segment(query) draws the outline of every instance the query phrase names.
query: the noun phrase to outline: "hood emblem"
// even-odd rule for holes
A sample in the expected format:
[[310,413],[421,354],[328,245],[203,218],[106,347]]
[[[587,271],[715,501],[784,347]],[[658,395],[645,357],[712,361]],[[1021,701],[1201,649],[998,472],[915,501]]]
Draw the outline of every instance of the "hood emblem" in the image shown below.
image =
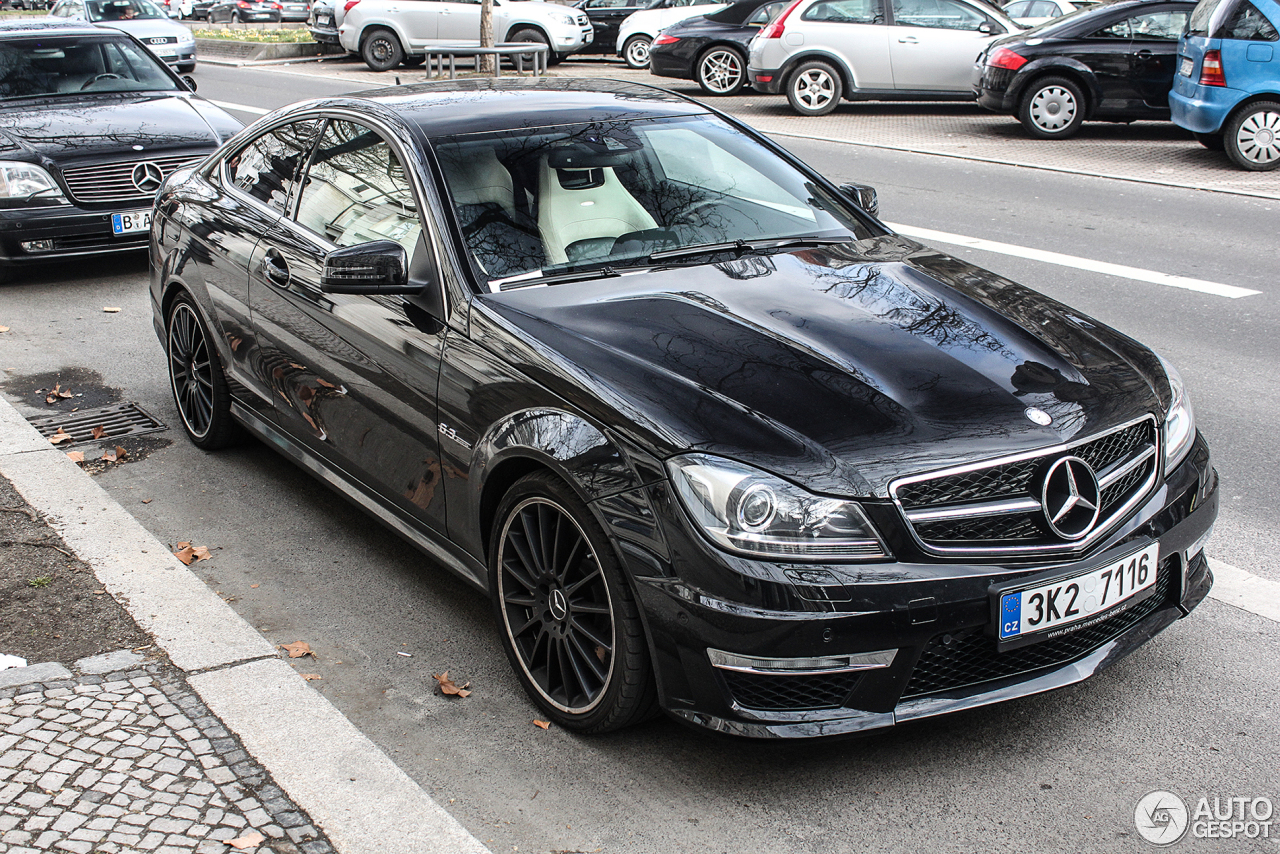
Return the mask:
[[1049,528],[1057,535],[1065,540],[1074,541],[1085,537],[1094,527],[1100,514],[1100,488],[1094,471],[1085,460],[1074,456],[1065,456],[1054,462],[1045,475],[1041,492],[1041,503]]
[[164,179],[163,172],[157,164],[150,162],[137,164],[132,171],[132,182],[139,191],[146,194],[153,194],[160,188]]
[[1024,413],[1029,420],[1035,424],[1042,426],[1049,426],[1052,422],[1052,417],[1047,413],[1042,410],[1035,407],[1029,407],[1024,410]]

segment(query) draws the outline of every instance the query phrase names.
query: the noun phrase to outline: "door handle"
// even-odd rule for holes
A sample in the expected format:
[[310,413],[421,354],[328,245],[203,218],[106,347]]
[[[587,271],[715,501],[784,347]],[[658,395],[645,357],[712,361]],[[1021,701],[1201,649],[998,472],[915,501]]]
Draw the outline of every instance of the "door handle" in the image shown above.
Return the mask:
[[915,37],[909,36],[907,37],[899,38],[897,42],[904,44],[918,44],[918,39]]
[[1143,49],[1143,50],[1138,51],[1137,56],[1140,59],[1144,61],[1151,59],[1153,55],[1150,50]]
[[272,248],[267,250],[260,267],[263,276],[272,283],[282,287],[287,286],[291,275],[286,261],[278,250]]

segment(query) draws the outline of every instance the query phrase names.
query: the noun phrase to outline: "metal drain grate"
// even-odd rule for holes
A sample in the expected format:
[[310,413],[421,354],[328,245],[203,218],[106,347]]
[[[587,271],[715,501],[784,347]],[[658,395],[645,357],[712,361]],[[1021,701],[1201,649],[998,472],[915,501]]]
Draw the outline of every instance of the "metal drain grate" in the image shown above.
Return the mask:
[[167,430],[167,426],[134,403],[129,402],[68,413],[61,413],[27,419],[46,438],[53,436],[60,428],[72,437],[73,442],[94,441],[93,430],[100,426],[103,430],[100,439],[113,439]]

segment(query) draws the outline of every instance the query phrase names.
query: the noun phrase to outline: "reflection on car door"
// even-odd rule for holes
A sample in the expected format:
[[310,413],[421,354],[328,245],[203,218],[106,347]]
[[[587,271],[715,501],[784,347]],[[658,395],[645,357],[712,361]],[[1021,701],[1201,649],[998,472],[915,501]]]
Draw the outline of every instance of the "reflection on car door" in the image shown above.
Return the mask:
[[1100,92],[1100,99],[1094,114],[1104,115],[1109,111],[1131,112],[1140,105],[1141,99],[1132,79],[1130,54],[1132,29],[1130,19],[1126,17],[1108,24],[1063,52],[1066,56],[1076,59],[1093,70]]
[[[440,0],[434,4],[439,7],[437,31],[437,39],[442,42],[473,42],[478,44],[480,40],[480,13],[481,9],[479,1],[471,2],[464,0]],[[500,42],[504,40],[505,32],[499,32],[506,28],[498,25],[498,19],[506,17],[500,15],[501,7],[496,7],[495,16],[495,39]]]
[[889,29],[889,42],[894,88],[899,90],[967,92],[973,89],[970,78],[975,59],[996,35],[981,32],[980,27],[985,23],[994,26],[984,14],[959,0],[892,0],[893,21]]
[[804,38],[806,43],[844,57],[852,69],[855,87],[862,90],[891,90],[893,86],[892,68],[889,61],[888,36],[882,0],[821,0],[809,7],[802,15],[802,20],[806,22]]
[[1169,110],[1168,100],[1177,61],[1177,42],[1189,16],[1189,10],[1170,7],[1158,7],[1129,19],[1132,34],[1129,49],[1129,63],[1138,97],[1149,107],[1162,111]]
[[326,125],[301,184],[294,216],[277,224],[263,240],[254,255],[265,273],[251,283],[251,303],[263,350],[262,379],[273,387],[278,423],[299,442],[407,514],[440,528],[444,528],[444,493],[438,447],[436,391],[445,329],[404,297],[323,293],[320,284],[325,255],[336,248],[387,238],[401,243],[411,256],[428,251],[415,197],[401,165],[403,160],[377,132],[354,122],[334,119]]
[[439,10],[441,3],[436,0],[398,0],[386,10],[394,14],[404,31],[411,50],[420,50],[437,39],[439,20]]

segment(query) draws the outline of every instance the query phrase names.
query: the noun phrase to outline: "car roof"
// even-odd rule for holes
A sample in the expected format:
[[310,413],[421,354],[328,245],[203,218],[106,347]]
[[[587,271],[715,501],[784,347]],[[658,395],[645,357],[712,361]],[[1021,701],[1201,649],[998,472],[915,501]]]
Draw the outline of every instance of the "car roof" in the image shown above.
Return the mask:
[[111,30],[107,30],[84,23],[69,23],[53,19],[26,20],[22,19],[0,20],[0,38],[28,36],[35,37],[53,35],[67,35],[100,36],[104,34],[111,34]]
[[704,115],[709,111],[696,102],[648,85],[605,79],[555,78],[490,78],[432,82],[371,90],[314,102],[310,106],[345,106],[352,97],[371,102],[395,114],[401,121],[416,127],[427,137],[526,129],[601,121],[622,121],[641,118]]

